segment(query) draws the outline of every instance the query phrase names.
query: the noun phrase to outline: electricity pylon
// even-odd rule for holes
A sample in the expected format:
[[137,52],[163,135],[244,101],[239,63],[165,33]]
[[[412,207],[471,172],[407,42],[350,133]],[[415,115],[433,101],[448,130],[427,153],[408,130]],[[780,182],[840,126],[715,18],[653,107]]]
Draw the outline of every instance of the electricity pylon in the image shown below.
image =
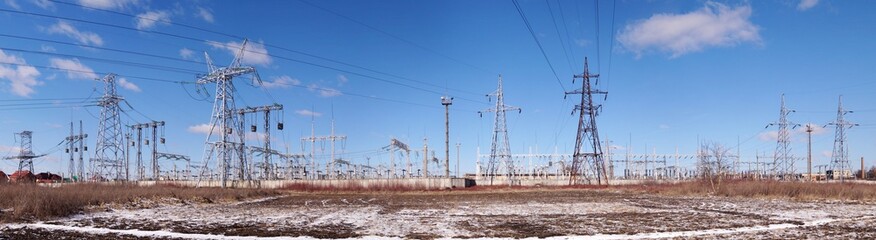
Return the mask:
[[774,177],[781,179],[789,180],[795,176],[795,166],[794,168],[795,159],[791,152],[789,127],[792,129],[800,125],[787,120],[787,116],[791,113],[795,112],[795,110],[788,109],[785,104],[784,95],[782,93],[781,98],[780,117],[778,122],[768,124],[767,127],[772,126],[778,126],[777,144],[774,154],[774,160],[772,170]]
[[[85,146],[85,139],[89,136],[83,133],[82,126],[82,121],[80,121],[79,128],[80,131],[78,135],[74,135],[74,129],[73,122],[71,122],[70,129],[70,136],[66,137],[65,140],[68,145],[66,151],[69,155],[69,172],[71,181],[79,182],[84,181],[84,161],[83,159],[84,153],[87,149],[87,146]],[[75,154],[78,153],[78,165],[75,159]]]
[[27,170],[32,173],[34,172],[33,165],[33,159],[41,157],[46,156],[46,154],[37,155],[33,152],[32,147],[32,131],[24,131],[15,134],[19,135],[20,140],[20,144],[19,155],[15,156],[7,157],[4,159],[13,160],[18,160],[19,164],[18,171]]
[[490,157],[486,167],[486,171],[489,177],[490,185],[492,185],[500,163],[505,165],[509,185],[513,185],[514,169],[514,164],[511,158],[509,139],[507,130],[506,111],[515,111],[522,112],[522,108],[505,105],[504,100],[502,75],[500,74],[498,78],[498,87],[495,92],[487,95],[489,101],[491,96],[496,96],[496,104],[494,108],[490,108],[479,112],[481,116],[485,112],[494,112],[495,115]]
[[844,119],[844,116],[849,113],[853,113],[853,111],[848,111],[843,108],[842,101],[842,96],[839,96],[839,101],[836,121],[828,124],[835,126],[835,138],[832,157],[830,165],[834,179],[840,179],[842,182],[846,177],[846,172],[851,170],[848,160],[848,146],[846,143],[847,138],[845,133],[845,129],[849,129],[854,126],[859,126],[859,124],[852,123]]
[[[225,67],[218,67],[214,66],[208,54],[204,53],[209,72],[205,75],[200,75],[196,81],[202,88],[205,83],[216,83],[216,94],[210,124],[210,131],[206,140],[204,159],[204,166],[198,180],[205,178],[210,160],[215,158],[219,167],[221,186],[226,188],[226,182],[230,176],[232,180],[248,180],[247,162],[245,150],[245,137],[241,120],[238,116],[234,98],[236,90],[233,83],[233,78],[251,73],[253,81],[261,85],[261,80],[255,68],[250,66],[242,66],[241,62],[248,40],[244,39],[240,49],[229,66]],[[232,169],[237,169],[236,176],[231,174]],[[237,163],[232,162],[236,159]]]
[[97,105],[101,107],[100,117],[98,127],[97,141],[95,155],[90,161],[91,165],[91,181],[122,180],[127,178],[124,174],[125,152],[123,148],[125,143],[120,116],[121,109],[119,103],[125,99],[117,94],[116,87],[115,74],[110,73],[101,79],[104,84],[104,94],[98,101]]
[[[579,116],[575,149],[573,157],[569,182],[570,185],[576,184],[579,180],[577,179],[579,174],[583,175],[589,184],[591,180],[588,171],[592,171],[592,176],[596,177],[596,183],[600,185],[604,183],[608,185],[608,174],[607,174],[600,140],[596,123],[596,118],[601,108],[601,104],[595,104],[593,100],[593,94],[601,94],[607,97],[607,92],[592,88],[596,85],[591,84],[591,78],[598,78],[600,74],[591,74],[589,71],[588,61],[585,56],[584,69],[583,74],[573,75],[573,84],[576,79],[581,78],[582,88],[569,92],[565,92],[566,95],[573,94],[581,94],[580,104],[576,105],[572,113],[578,110]],[[585,141],[590,145],[586,153],[583,147]],[[587,164],[587,169],[581,169],[583,164]]]
[[[283,105],[275,103],[271,105],[252,107],[247,107],[236,110],[243,122],[246,114],[253,114],[264,113],[264,133],[262,137],[262,147],[258,147],[257,151],[261,152],[263,157],[262,174],[263,179],[267,180],[276,179],[276,175],[273,169],[272,156],[277,154],[271,150],[271,133],[270,135],[271,126],[270,122],[271,111],[283,111]],[[283,130],[283,123],[281,119],[277,125],[277,130]],[[257,131],[257,127],[254,122],[250,131],[254,133]],[[282,116],[282,114],[278,114],[278,116]]]

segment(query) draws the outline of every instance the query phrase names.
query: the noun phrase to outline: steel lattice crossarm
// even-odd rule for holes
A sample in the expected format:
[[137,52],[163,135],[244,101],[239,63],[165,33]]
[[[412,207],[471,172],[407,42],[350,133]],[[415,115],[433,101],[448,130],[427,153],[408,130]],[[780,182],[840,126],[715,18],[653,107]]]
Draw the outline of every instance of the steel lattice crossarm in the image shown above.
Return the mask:
[[192,160],[189,156],[177,154],[156,152],[155,155],[157,159],[165,159],[179,161],[184,161],[189,162]]

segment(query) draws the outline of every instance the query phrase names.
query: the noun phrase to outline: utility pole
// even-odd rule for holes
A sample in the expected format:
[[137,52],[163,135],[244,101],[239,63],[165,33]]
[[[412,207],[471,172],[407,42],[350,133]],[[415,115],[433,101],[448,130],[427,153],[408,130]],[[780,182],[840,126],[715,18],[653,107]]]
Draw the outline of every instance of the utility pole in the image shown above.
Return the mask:
[[[205,173],[209,172],[208,164],[215,156],[219,169],[221,187],[225,188],[228,180],[248,180],[248,176],[245,175],[247,166],[246,154],[244,150],[245,144],[245,135],[241,125],[242,120],[235,114],[237,109],[234,97],[236,90],[233,83],[233,78],[251,73],[253,81],[261,86],[261,80],[255,68],[250,66],[242,66],[241,62],[248,40],[244,39],[240,49],[229,66],[220,68],[213,65],[212,61],[205,52],[205,57],[208,67],[208,74],[198,76],[197,82],[202,89],[205,84],[216,83],[216,94],[210,122],[210,132],[206,140],[204,159],[204,165],[200,175],[199,180],[206,178]],[[232,159],[238,158],[236,166],[238,170],[237,176],[233,176],[231,172],[235,164]],[[213,136],[215,131],[218,136]]]
[[449,155],[449,150],[450,146],[449,141],[449,107],[452,103],[453,97],[441,96],[441,102],[445,109],[445,178],[450,178]]
[[[566,92],[566,97],[570,94],[580,94],[581,98],[580,103],[575,106],[572,112],[579,111],[579,118],[576,138],[576,142],[569,181],[569,185],[576,184],[578,175],[581,174],[590,182],[589,175],[581,169],[583,164],[587,164],[590,171],[592,171],[598,185],[603,183],[608,184],[608,178],[604,161],[604,157],[600,143],[598,131],[596,123],[596,118],[601,108],[601,104],[595,104],[593,100],[593,94],[601,94],[607,99],[607,92],[599,90],[593,89],[594,85],[591,84],[591,78],[598,78],[600,74],[590,74],[587,58],[585,56],[583,74],[573,75],[573,85],[576,78],[581,78],[582,88],[570,92]],[[589,143],[591,152],[585,153],[582,148],[585,141]]]
[[456,145],[457,151],[457,157],[456,170],[456,174],[458,178],[462,176],[462,175],[460,172],[459,166],[460,162],[460,149],[461,143],[458,142]]
[[808,175],[807,180],[811,181],[813,180],[812,169],[812,162],[811,143],[811,139],[813,130],[812,127],[811,123],[806,125],[806,131],[808,136],[807,161]]
[[861,178],[862,180],[865,179],[864,162],[864,157],[861,157],[861,162],[860,160],[861,168]]
[[422,176],[424,178],[428,177],[428,138],[424,136],[423,156],[423,159]]
[[494,126],[493,130],[490,157],[487,163],[486,170],[490,180],[490,185],[493,185],[493,181],[498,171],[499,162],[505,165],[509,186],[513,184],[513,179],[515,174],[514,169],[514,164],[511,158],[510,147],[507,126],[506,115],[506,111],[517,111],[522,114],[522,109],[517,107],[509,106],[504,104],[503,83],[501,73],[498,78],[498,87],[495,92],[487,95],[489,101],[491,96],[495,96],[497,101],[495,107],[487,109],[483,111],[479,111],[479,115],[482,116],[484,112],[495,112]]
[[844,117],[846,114],[853,113],[853,111],[848,111],[843,108],[842,101],[842,97],[840,94],[837,115],[837,121],[827,124],[835,126],[835,138],[831,163],[832,178],[836,179],[838,174],[841,182],[846,178],[845,173],[850,170],[848,159],[848,146],[846,143],[847,138],[844,130],[860,125],[854,123],[848,122]]
[[794,175],[795,168],[794,167],[794,158],[791,152],[789,127],[794,128],[800,125],[788,121],[787,116],[791,113],[796,112],[785,107],[784,93],[782,94],[781,98],[780,117],[778,122],[768,124],[767,127],[775,125],[778,126],[778,133],[776,149],[774,153],[774,157],[772,169],[774,176],[784,180],[790,180]]

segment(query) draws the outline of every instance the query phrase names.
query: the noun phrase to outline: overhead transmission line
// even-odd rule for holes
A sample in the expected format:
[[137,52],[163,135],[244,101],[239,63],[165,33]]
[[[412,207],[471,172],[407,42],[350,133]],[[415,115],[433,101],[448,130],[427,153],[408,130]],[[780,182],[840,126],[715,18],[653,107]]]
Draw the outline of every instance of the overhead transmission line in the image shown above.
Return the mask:
[[35,54],[56,56],[72,58],[85,59],[99,62],[143,68],[155,70],[172,72],[188,74],[196,74],[202,72],[193,70],[174,67],[151,64],[109,59],[92,57],[78,55],[39,51],[12,48],[0,47],[0,50]]
[[[349,92],[326,88],[290,84],[278,83],[278,84],[291,87],[310,89],[328,91],[337,91],[344,95],[359,97],[388,102],[410,105],[439,109],[443,109],[442,107],[433,105],[402,101],[398,100],[378,97],[370,95]],[[37,68],[64,71],[68,71],[82,73],[92,73],[100,75],[105,75],[109,73],[93,72],[63,68],[45,66],[24,64],[12,62],[6,62],[0,61],[0,64],[5,64],[17,66],[28,66]],[[126,75],[119,75],[128,78],[170,83],[185,84],[194,84],[194,82],[179,81],[162,79],[142,77]],[[0,100],[0,102],[5,101],[13,101],[11,100]],[[465,111],[476,112],[472,110],[463,110]]]
[[26,40],[43,42],[66,45],[87,48],[117,52],[150,57],[182,62],[195,63],[195,64],[206,65],[206,63],[204,62],[186,59],[163,56],[141,52],[131,51],[119,49],[108,48],[88,45],[86,44],[73,43],[40,38],[21,36],[5,34],[0,33],[0,37],[20,39]]
[[[554,26],[557,35],[557,39],[560,41],[570,72],[575,72],[574,68],[572,66],[571,61],[569,57],[569,53],[567,53],[571,50],[571,46],[567,49],[560,32],[559,29],[556,19],[551,6],[549,2],[551,0],[545,0],[545,2],[547,6],[551,16],[552,22]],[[560,9],[561,14],[562,13],[562,9]]]
[[[34,67],[36,68],[53,70],[74,72],[81,73],[92,74],[103,75],[110,74],[107,72],[98,72],[86,71],[74,69],[46,66],[38,65],[24,64],[13,62],[6,62],[0,61],[0,64],[4,64],[17,66],[30,67]],[[155,78],[145,77],[126,75],[119,75],[128,78],[135,79],[139,79],[148,81],[163,82],[169,83],[188,84],[195,84],[195,82],[173,80],[159,79]]]
[[[212,43],[228,47],[233,45],[230,44],[184,36],[177,34],[162,32],[151,30],[146,30],[123,26],[87,20],[58,16],[37,13],[6,9],[0,9],[0,12],[6,12],[27,15],[65,20],[115,28],[146,33],[149,33],[177,38],[202,43]],[[372,79],[413,89],[440,95],[444,95],[444,93],[423,88],[395,81],[351,71],[329,66],[301,60],[294,59],[287,57],[256,51],[243,49],[245,52],[259,54],[289,61],[327,69],[333,70],[367,78]],[[476,103],[488,104],[485,102],[462,97],[456,97],[459,99]],[[444,87],[429,83],[419,82],[432,86],[438,87],[444,89]]]
[[544,58],[551,70],[554,75],[557,82],[565,93],[566,90],[564,86],[558,76],[556,71],[553,66],[544,49],[537,37],[529,22],[521,8],[517,0],[511,0],[523,21],[528,30],[535,41]]
[[305,0],[298,0],[298,1],[310,6],[331,14],[365,27],[369,29],[413,46],[442,57],[460,64],[465,65],[478,70],[488,73],[493,73],[493,72],[458,59],[452,57],[435,50],[406,39],[378,28],[352,18],[347,16],[310,2]]
[[[152,19],[117,11],[90,7],[75,3],[55,0],[48,0],[48,1],[62,4],[80,7],[91,10],[99,11],[145,20],[154,21],[201,31],[236,39],[243,39],[243,36],[227,33],[217,31],[191,25],[169,21],[162,19]],[[431,83],[417,80],[365,67],[313,54],[301,51],[291,49],[281,46],[267,43],[263,43],[264,46],[270,47],[334,63],[392,77],[415,82],[436,87],[442,88],[444,87]],[[307,2],[301,1],[307,4],[322,10],[339,16],[377,31],[391,36],[405,42],[418,46],[419,45],[375,28],[363,23],[344,16],[340,14]],[[460,89],[449,89],[460,92],[479,96],[482,94]],[[161,34],[160,32],[149,30],[144,30],[144,32],[156,33]],[[461,63],[480,69],[476,66],[472,65],[456,60]],[[139,29],[129,28],[132,30],[142,31]],[[432,51],[437,54],[442,55],[440,52]],[[275,56],[265,53],[261,53],[273,57]],[[444,56],[448,58],[452,58],[448,56]],[[487,71],[482,69],[480,70]]]

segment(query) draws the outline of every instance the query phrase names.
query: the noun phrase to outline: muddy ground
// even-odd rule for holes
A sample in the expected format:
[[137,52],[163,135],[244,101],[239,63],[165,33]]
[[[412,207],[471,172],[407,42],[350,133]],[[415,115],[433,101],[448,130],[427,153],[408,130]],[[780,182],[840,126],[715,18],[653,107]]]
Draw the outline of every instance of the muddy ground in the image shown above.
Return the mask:
[[42,222],[9,224],[0,229],[1,239],[155,239],[196,238],[200,239],[266,237],[345,238],[372,238],[376,236],[398,238],[487,238],[568,237],[588,239],[665,238],[694,239],[819,239],[829,237],[848,239],[876,239],[876,203],[821,201],[795,201],[789,200],[711,197],[675,197],[607,190],[551,189],[547,190],[517,190],[413,192],[397,193],[291,193],[278,197],[235,203],[198,203],[178,201],[159,204],[95,207],[87,212],[73,217]]

